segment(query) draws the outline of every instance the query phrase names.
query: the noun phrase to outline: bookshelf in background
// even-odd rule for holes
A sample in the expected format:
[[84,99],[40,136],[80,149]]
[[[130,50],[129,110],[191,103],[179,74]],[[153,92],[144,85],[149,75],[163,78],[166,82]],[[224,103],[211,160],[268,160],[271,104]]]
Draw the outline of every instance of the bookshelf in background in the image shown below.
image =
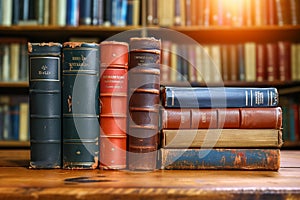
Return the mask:
[[[0,55],[3,51],[2,43],[12,44],[5,38],[23,38],[27,41],[34,42],[65,42],[75,38],[92,38],[100,42],[116,34],[146,26],[152,28],[147,31],[149,36],[159,34],[160,27],[165,27],[183,34],[189,37],[204,46],[213,59],[221,57],[221,61],[213,61],[220,67],[225,86],[243,86],[247,87],[256,86],[260,87],[267,86],[276,86],[282,99],[282,106],[286,106],[286,102],[296,104],[299,100],[300,86],[299,77],[295,75],[300,73],[293,71],[299,69],[299,60],[293,58],[298,58],[299,49],[300,37],[299,2],[295,0],[269,0],[265,1],[249,0],[240,1],[236,0],[168,0],[161,2],[157,0],[124,0],[120,1],[110,0],[90,0],[83,6],[74,5],[73,12],[79,12],[79,17],[74,25],[67,21],[67,17],[72,15],[66,0],[54,0],[45,5],[45,1],[27,1],[31,2],[44,2],[41,4],[37,3],[27,4],[30,6],[15,5],[9,1],[1,1],[0,32]],[[289,46],[291,56],[290,63],[290,75],[287,80],[273,79],[269,77],[268,73],[264,74],[262,79],[246,77],[246,68],[241,75],[240,63],[246,55],[246,46],[253,50],[254,45],[257,54],[266,56],[256,56],[256,61],[260,58],[272,58],[272,49],[283,47],[280,43]],[[0,90],[2,95],[10,96],[14,94],[28,95],[28,81],[23,79],[13,80],[3,80],[3,71],[1,68]],[[167,79],[162,79],[161,83],[171,85],[185,85],[190,83],[194,86],[206,86],[205,82],[199,81],[195,76],[187,82]],[[222,58],[227,53],[228,58],[238,60],[234,65],[237,73],[234,77],[229,73],[223,73],[224,62]],[[182,49],[188,49],[183,54],[187,56],[195,57],[197,50],[192,54],[186,54],[190,49],[186,43]],[[212,75],[210,85],[221,85]],[[272,62],[272,59],[261,59],[255,66],[265,62]],[[288,114],[287,121],[291,121],[296,115]],[[179,40],[170,36],[171,45]],[[300,146],[299,142],[292,142],[292,146]],[[183,64],[189,66],[189,62],[184,61]],[[25,69],[22,63],[19,70]],[[232,68],[228,67],[228,72],[232,72]],[[21,12],[12,12],[17,9]],[[290,142],[286,142],[288,147]]]

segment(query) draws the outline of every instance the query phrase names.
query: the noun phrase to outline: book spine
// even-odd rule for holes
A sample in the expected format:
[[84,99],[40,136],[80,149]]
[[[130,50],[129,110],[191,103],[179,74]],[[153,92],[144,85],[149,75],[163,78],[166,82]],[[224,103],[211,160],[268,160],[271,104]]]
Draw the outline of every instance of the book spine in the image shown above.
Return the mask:
[[92,0],[88,0],[82,1],[83,0],[79,1],[79,25],[91,25],[92,23]]
[[64,26],[66,25],[67,11],[67,0],[56,0],[58,1],[57,12],[57,21],[58,19],[57,24],[59,26]]
[[162,105],[166,107],[180,108],[203,108],[214,107],[218,108],[225,107],[270,107],[278,105],[278,92],[276,88],[249,88],[227,87],[224,88],[220,87],[213,87],[207,88],[203,87],[195,87],[191,88],[187,87],[163,87],[161,95],[162,95]]
[[279,148],[283,145],[282,134],[282,129],[226,129],[222,128],[220,129],[162,129],[162,147],[165,148],[179,149],[188,148]]
[[278,61],[278,51],[277,44],[275,43],[267,43],[266,46],[266,60],[267,76],[267,80],[270,81],[274,81],[278,80],[278,68],[279,70]]
[[291,53],[291,43],[288,41],[279,41],[278,44],[278,54],[279,74],[279,80],[282,81],[290,81],[291,79],[291,57],[290,59]]
[[214,169],[247,170],[266,170],[275,171],[279,170],[280,164],[280,149],[161,149],[161,169],[173,170],[196,169]]
[[20,5],[19,0],[13,0],[13,6],[12,15],[13,13],[12,20],[12,24],[17,25],[19,23],[20,15]]
[[6,0],[2,1],[2,6],[3,10],[1,11],[4,12],[0,14],[2,14],[2,25],[5,26],[10,26],[12,25],[13,11],[13,0]]
[[99,144],[98,144],[100,128],[99,127],[99,70],[100,66],[99,49],[99,45],[95,43],[71,42],[64,42],[62,50],[63,62],[63,72],[62,76],[63,80],[62,94],[63,130],[62,136],[63,140],[63,168],[68,169],[93,169],[98,166],[99,148]]
[[73,26],[78,26],[79,24],[79,0],[67,0],[67,6],[66,21],[66,25]]
[[128,168],[131,170],[152,170],[156,169],[157,160],[158,138],[159,97],[160,73],[160,63],[161,41],[154,38],[131,38],[130,43],[128,85],[129,116],[128,123]]
[[128,53],[128,44],[123,42],[106,41],[101,43],[100,44],[100,58],[101,62],[100,73],[100,100],[101,104],[100,121],[100,168],[107,169],[126,169],[126,159],[127,137],[126,133],[127,129],[127,112],[128,108],[127,101],[127,89]]
[[29,101],[30,123],[30,134],[31,152],[30,167],[35,168],[61,168],[61,156],[62,152],[61,147],[61,44],[57,43],[28,43],[29,61]]
[[165,108],[163,111],[162,120],[162,124],[164,129],[204,129],[213,128],[211,129],[220,128],[226,128],[249,129],[253,128],[260,129],[264,129],[268,128],[279,129],[282,127],[282,111],[280,107],[271,107],[269,108],[226,108],[212,109],[181,109]]
[[266,81],[267,77],[266,60],[266,48],[265,44],[258,44],[260,43],[256,44],[256,81],[261,82]]

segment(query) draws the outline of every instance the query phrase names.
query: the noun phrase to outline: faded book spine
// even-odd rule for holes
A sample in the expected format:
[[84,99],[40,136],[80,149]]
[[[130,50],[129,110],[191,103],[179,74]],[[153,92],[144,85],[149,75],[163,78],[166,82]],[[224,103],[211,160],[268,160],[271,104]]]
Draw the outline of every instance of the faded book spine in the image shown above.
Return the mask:
[[199,108],[184,108],[180,109],[174,108],[164,108],[162,114],[162,125],[164,129],[207,129],[209,128],[214,129],[221,128],[226,129],[226,128],[249,129],[269,129],[280,129],[282,126],[282,112],[281,107],[265,107],[263,108]]
[[128,111],[127,96],[128,85],[127,81],[128,61],[128,43],[112,41],[105,41],[100,43],[100,58],[101,62],[100,73],[100,122],[100,168],[107,169],[126,169],[126,157],[127,137],[126,133],[127,129],[127,109]]
[[99,152],[99,143],[98,145],[100,127],[99,129],[99,70],[100,66],[99,49],[99,45],[95,43],[69,42],[64,42],[62,51],[63,59],[63,72],[62,76],[63,80],[63,93],[62,97],[63,125],[63,168],[68,169],[93,169],[98,166]]
[[202,170],[207,169],[212,169],[245,170],[264,170],[275,171],[279,170],[280,166],[280,149],[161,149],[161,169],[171,169],[175,170],[196,169]]
[[29,63],[29,89],[30,121],[30,147],[31,149],[30,168],[61,168],[61,156],[62,152],[61,145],[61,49],[62,45],[58,43],[28,43]]
[[129,93],[128,94],[129,105],[128,134],[128,166],[129,170],[152,170],[156,169],[157,159],[158,139],[159,107],[160,65],[160,61],[161,41],[154,38],[131,38],[130,42],[130,46],[128,82]]

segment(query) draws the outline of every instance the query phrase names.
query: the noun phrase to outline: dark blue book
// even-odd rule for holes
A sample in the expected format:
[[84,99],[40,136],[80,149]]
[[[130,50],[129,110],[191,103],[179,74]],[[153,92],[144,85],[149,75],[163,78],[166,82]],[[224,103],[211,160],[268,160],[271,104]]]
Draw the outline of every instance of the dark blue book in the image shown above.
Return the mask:
[[16,105],[11,105],[10,108],[10,120],[11,132],[9,134],[9,139],[12,140],[19,140],[19,121],[20,117],[19,119],[20,109],[19,104],[14,104]]
[[20,0],[13,0],[13,13],[12,20],[12,24],[17,25],[19,23],[20,15],[20,10],[21,12],[20,7]]
[[61,48],[61,44],[57,43],[28,43],[29,61],[29,93],[30,135],[31,151],[30,168],[61,168]]
[[[0,102],[0,140],[1,140],[5,139],[3,138],[3,134],[4,120],[4,113],[3,104],[2,106]],[[1,4],[1,0],[0,2]]]
[[92,21],[92,10],[93,12],[92,5],[93,7],[92,3],[92,0],[82,0],[80,1],[79,12],[79,25],[91,25]]
[[133,25],[133,10],[134,4],[133,6],[134,1],[133,3],[134,0],[128,0],[127,5],[127,9],[126,13],[127,11],[126,20],[126,24],[129,25]]
[[103,22],[105,26],[109,26],[112,25],[112,12],[113,4],[113,0],[103,0],[104,2],[104,22]]
[[91,24],[94,25],[102,25],[103,23],[103,12],[104,0],[92,0],[92,20]]
[[79,24],[79,0],[67,0],[67,14],[66,25],[71,26],[78,26]]
[[180,108],[209,108],[213,107],[217,108],[228,107],[273,107],[278,105],[279,98],[277,89],[272,87],[268,88],[258,88],[236,87],[175,87],[163,86],[161,89],[161,98],[163,107]]
[[99,117],[99,82],[100,54],[99,45],[95,43],[64,42],[62,53],[63,57],[63,81],[62,86],[63,93],[62,97],[63,127],[63,131],[62,135],[63,141],[63,168],[68,169],[93,169],[98,166],[99,154],[99,138],[100,134]]
[[280,166],[280,149],[160,149],[161,155],[161,169],[184,170],[209,169],[236,170],[264,170],[277,171]]

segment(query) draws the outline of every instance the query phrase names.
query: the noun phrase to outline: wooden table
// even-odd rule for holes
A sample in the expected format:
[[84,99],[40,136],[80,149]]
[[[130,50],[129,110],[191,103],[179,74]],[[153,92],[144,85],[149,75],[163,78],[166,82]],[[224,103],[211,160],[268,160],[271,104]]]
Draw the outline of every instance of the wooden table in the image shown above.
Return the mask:
[[57,200],[62,199],[66,200],[71,199],[86,199],[90,200],[97,199],[120,199],[118,200],[128,199],[132,200],[139,199],[198,199],[201,197],[208,199],[300,199],[300,151],[282,151],[281,163],[281,167],[278,172],[268,171],[236,171],[214,170],[185,171],[175,170],[160,170],[152,172],[107,171],[99,170],[36,170],[28,169],[29,156],[29,150],[0,150],[0,199],[53,199]]

